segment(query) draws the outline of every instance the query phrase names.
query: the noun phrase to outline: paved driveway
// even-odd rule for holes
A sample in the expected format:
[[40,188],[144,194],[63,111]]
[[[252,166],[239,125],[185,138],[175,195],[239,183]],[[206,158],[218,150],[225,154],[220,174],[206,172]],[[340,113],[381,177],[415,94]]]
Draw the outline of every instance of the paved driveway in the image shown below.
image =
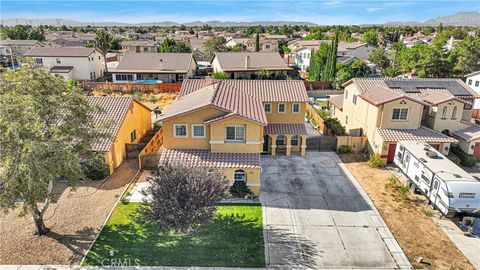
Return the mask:
[[287,269],[330,269],[349,268],[378,269],[409,268],[408,261],[368,197],[355,180],[351,180],[348,171],[344,172],[340,159],[334,152],[308,152],[306,157],[294,156],[262,156],[261,193],[260,201],[264,207],[265,243],[266,258],[268,267]]

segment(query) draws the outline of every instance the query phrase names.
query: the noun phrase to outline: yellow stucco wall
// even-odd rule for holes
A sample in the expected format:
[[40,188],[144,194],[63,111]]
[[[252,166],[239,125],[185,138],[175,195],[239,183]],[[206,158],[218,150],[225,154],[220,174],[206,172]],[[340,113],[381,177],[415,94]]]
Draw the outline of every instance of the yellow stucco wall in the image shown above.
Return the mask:
[[[116,137],[115,136],[114,142],[110,151],[105,153],[105,161],[110,168],[111,173],[115,169],[122,164],[126,157],[126,149],[125,144],[130,143],[138,143],[143,136],[151,129],[151,111],[134,100],[132,102],[133,106],[128,110],[126,115]],[[131,142],[131,133],[135,130],[136,132],[136,139]]]
[[289,102],[285,102],[286,108],[285,113],[278,113],[278,102],[263,102],[271,104],[271,112],[266,114],[267,122],[271,124],[274,123],[288,123],[295,124],[304,123],[305,117],[305,112],[306,102],[295,102],[299,104],[300,109],[299,113],[292,113],[292,109],[294,102]]
[[[258,124],[238,117],[233,117],[220,121],[216,122],[210,125],[211,134],[210,138],[211,152],[224,152],[247,153],[252,153],[250,152],[258,153],[262,151],[263,145],[263,136],[264,126]],[[246,134],[246,142],[238,143],[226,142],[226,125],[244,125]]]
[[234,172],[239,169],[244,171],[247,175],[247,186],[249,186],[250,190],[257,196],[259,195],[260,191],[260,168],[225,168],[223,170],[230,183],[231,186],[233,183]]

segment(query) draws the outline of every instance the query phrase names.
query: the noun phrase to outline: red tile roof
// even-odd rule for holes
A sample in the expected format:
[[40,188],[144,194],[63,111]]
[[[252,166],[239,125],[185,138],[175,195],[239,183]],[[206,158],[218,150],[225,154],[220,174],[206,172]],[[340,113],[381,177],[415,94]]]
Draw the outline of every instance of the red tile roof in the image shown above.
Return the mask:
[[344,95],[335,95],[330,97],[329,102],[335,107],[341,110],[343,109],[343,107]]
[[159,164],[162,165],[169,164],[174,165],[189,166],[213,168],[260,168],[260,153],[223,153],[211,152],[207,150],[191,149],[162,149]]
[[[308,97],[304,82],[300,80],[213,80],[213,82],[218,82],[222,84],[227,84],[233,87],[259,99],[263,102],[308,102]],[[188,79],[183,82],[179,97],[189,94],[202,88],[211,83],[208,79]]]
[[385,142],[410,141],[421,141],[429,143],[457,143],[457,140],[437,131],[424,127],[420,127],[416,129],[401,129],[381,128],[377,128],[378,132]]
[[265,128],[265,134],[291,135],[306,135],[307,133],[306,129],[305,124],[268,124]]

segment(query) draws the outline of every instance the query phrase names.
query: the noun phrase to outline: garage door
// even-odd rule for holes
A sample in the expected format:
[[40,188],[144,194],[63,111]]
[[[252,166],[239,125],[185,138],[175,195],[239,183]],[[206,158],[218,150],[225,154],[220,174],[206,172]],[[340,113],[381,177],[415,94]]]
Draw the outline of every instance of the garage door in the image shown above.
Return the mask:
[[476,143],[474,149],[474,155],[477,161],[480,161],[480,143]]

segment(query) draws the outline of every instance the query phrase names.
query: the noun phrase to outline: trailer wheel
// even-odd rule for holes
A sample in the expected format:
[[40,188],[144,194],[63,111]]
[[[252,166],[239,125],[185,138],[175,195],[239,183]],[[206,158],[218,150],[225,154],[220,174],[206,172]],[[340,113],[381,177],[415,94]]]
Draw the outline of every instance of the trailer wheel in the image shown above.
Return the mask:
[[408,180],[407,184],[410,192],[411,194],[415,194],[417,189],[416,188],[415,184],[412,181]]

